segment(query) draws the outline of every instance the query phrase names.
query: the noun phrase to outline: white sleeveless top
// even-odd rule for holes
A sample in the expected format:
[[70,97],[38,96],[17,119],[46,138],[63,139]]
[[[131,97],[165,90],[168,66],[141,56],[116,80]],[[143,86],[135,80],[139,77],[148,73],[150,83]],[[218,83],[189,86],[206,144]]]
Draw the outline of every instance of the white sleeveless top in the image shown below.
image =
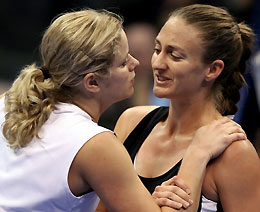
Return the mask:
[[[29,145],[24,148],[15,151],[9,148],[6,140],[2,134],[2,127],[0,134],[0,212],[50,212],[67,212],[71,211],[76,212],[92,212],[96,209],[99,199],[94,191],[80,197],[75,197],[71,192],[69,188],[67,179],[70,166],[75,156],[79,150],[89,139],[98,134],[108,130],[99,126],[91,120],[91,117],[75,105],[63,103],[59,103],[56,108],[51,114],[49,118],[41,128],[39,132],[40,139],[34,138]],[[0,101],[0,126],[4,121],[4,97]]]

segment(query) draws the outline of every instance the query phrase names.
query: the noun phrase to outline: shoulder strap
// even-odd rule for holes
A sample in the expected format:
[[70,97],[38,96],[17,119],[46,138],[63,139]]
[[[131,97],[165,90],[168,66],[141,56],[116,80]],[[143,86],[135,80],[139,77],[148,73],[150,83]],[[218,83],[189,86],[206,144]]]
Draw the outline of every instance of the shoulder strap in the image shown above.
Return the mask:
[[146,115],[139,123],[129,135],[126,139],[124,143],[124,145],[128,151],[131,157],[132,161],[133,161],[136,154],[139,149],[146,138],[157,123],[167,117],[169,109],[168,107],[158,107]]

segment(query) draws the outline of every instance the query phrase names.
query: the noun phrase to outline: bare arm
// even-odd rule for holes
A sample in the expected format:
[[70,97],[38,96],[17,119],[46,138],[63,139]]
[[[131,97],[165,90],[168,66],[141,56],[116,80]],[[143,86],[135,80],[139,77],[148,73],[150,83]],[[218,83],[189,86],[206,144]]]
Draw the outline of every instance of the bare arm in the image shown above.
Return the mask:
[[[88,148],[92,153],[85,154],[95,158],[95,161],[102,161],[97,164],[89,164],[94,167],[89,170],[85,173],[93,173],[90,175],[87,174],[86,178],[94,190],[99,194],[101,199],[109,211],[150,211],[172,211],[188,211],[190,212],[197,211],[203,178],[205,173],[205,169],[208,161],[212,158],[218,155],[232,142],[239,139],[244,138],[244,134],[230,123],[228,119],[223,120],[219,121],[212,125],[202,128],[195,137],[193,143],[188,150],[191,154],[185,154],[179,174],[179,176],[185,180],[192,191],[191,194],[194,199],[194,203],[191,208],[177,210],[167,207],[159,208],[155,203],[148,192],[144,187],[134,171],[132,163],[128,155],[125,156],[126,151],[123,147],[115,148],[116,143],[120,143],[115,140],[114,143],[110,143],[108,148],[101,145],[99,148],[95,147],[95,149]],[[109,153],[104,160],[100,160],[99,156],[105,153],[98,154],[94,153],[103,147]],[[113,161],[108,160],[112,156]],[[109,165],[104,163],[109,161]],[[208,142],[213,140],[216,142]]]
[[214,170],[213,175],[217,190],[218,195],[220,199],[224,212],[238,212],[242,211],[259,212],[260,210],[260,163],[259,158],[254,148],[248,140],[247,142],[237,142],[231,145],[224,153],[220,158],[218,158],[214,165]]
[[[83,148],[80,150],[75,159],[77,161],[73,164],[79,166],[80,174],[95,191],[99,196],[108,210],[112,212],[134,212],[138,211],[140,212],[144,211],[151,212],[166,212],[183,211],[181,210],[177,210],[165,207],[160,209],[142,183],[137,176],[132,164],[131,160],[127,152],[121,143],[117,141],[113,134],[106,132],[96,136],[85,144]],[[183,167],[183,169],[189,168],[187,165],[196,167],[198,175],[202,176],[204,172],[206,163],[206,158],[203,163],[195,157],[192,161],[188,162]],[[188,209],[184,211],[194,212],[198,209]],[[198,182],[194,183],[198,185]]]
[[[241,127],[234,122],[227,118],[223,118],[217,121],[214,121],[210,124],[200,128],[195,135],[192,143],[187,150],[184,157],[178,176],[186,182],[191,191],[191,199],[195,202],[187,210],[195,211],[198,207],[198,205],[200,198],[202,184],[204,180],[204,175],[206,170],[202,167],[206,166],[208,161],[218,156],[234,141],[238,141],[243,138],[246,139],[245,134]],[[196,167],[192,164],[194,159],[196,161],[200,161],[204,165]]]

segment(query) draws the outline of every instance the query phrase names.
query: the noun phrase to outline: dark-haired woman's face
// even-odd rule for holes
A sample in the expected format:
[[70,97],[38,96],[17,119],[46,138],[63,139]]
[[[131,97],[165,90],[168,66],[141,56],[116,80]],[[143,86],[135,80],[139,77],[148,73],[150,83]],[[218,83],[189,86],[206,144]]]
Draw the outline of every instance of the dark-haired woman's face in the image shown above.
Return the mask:
[[174,17],[169,19],[162,28],[155,40],[155,50],[152,59],[152,64],[154,75],[154,94],[157,96],[162,98],[181,99],[185,100],[190,97],[193,98],[200,94],[203,89],[203,82],[205,78],[205,74],[209,69],[208,65],[201,62],[201,59],[203,51],[200,38],[200,32],[193,26],[188,24],[181,18]]

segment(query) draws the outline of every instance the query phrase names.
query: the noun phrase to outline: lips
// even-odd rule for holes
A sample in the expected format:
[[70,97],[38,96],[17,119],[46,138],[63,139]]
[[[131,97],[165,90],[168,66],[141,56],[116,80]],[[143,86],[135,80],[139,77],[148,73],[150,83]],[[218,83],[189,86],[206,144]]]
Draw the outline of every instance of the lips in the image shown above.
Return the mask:
[[133,86],[135,82],[135,73],[133,77],[130,81],[131,83]]
[[158,81],[163,82],[169,80],[171,79],[165,76],[159,75],[157,73],[156,77]]
[[159,76],[157,76],[157,79],[160,81],[164,81],[169,80],[167,77]]

